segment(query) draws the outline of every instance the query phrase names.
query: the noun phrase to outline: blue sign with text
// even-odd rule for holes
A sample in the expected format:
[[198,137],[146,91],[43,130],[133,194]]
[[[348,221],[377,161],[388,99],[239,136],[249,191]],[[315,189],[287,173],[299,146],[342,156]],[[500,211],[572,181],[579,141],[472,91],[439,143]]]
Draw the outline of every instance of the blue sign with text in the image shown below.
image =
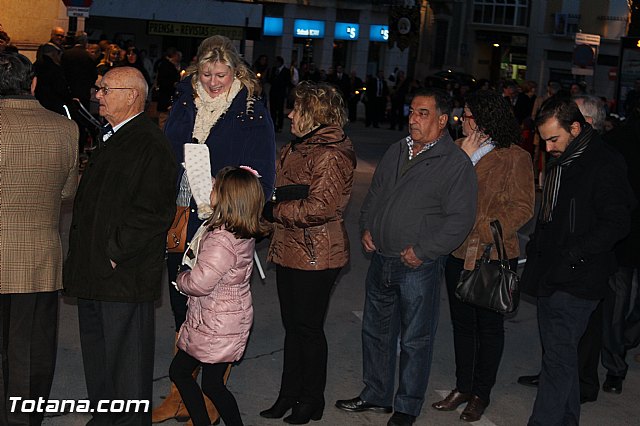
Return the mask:
[[294,22],[294,28],[293,35],[294,37],[309,38],[323,38],[325,30],[325,25],[324,21],[306,20],[296,19]]
[[335,26],[334,39],[345,40],[357,40],[359,37],[359,24],[350,23],[336,22]]
[[370,25],[370,35],[369,37],[371,41],[388,42],[389,34],[389,29],[387,25]]

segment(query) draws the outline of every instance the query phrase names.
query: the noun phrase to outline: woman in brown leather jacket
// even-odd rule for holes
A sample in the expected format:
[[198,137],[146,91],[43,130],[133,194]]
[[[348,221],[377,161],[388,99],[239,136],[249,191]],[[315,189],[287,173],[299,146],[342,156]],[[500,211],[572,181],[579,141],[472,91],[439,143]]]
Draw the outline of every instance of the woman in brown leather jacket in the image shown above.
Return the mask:
[[[504,318],[502,314],[470,305],[459,300],[454,293],[463,268],[471,270],[482,255],[486,245],[494,242],[489,223],[497,219],[501,224],[505,249],[512,270],[516,270],[519,251],[517,232],[533,215],[535,195],[531,156],[517,145],[520,141],[520,131],[511,106],[497,93],[490,91],[479,91],[467,97],[462,117],[464,138],[457,142],[474,163],[478,181],[478,202],[474,227],[462,245],[449,256],[445,269],[445,274],[451,317],[453,325],[456,372],[456,388],[443,400],[431,405],[439,411],[454,411],[460,404],[468,403],[459,418],[469,422],[478,421],[489,404],[489,396],[495,381],[504,345]],[[492,260],[497,258],[496,250],[491,249]]]
[[351,194],[356,157],[351,142],[342,129],[346,121],[346,112],[342,97],[335,87],[325,83],[302,82],[296,87],[294,108],[289,115],[292,134],[297,138],[282,149],[276,168],[276,190],[272,199],[265,207],[264,216],[275,224],[268,259],[276,265],[276,275],[282,320],[285,328],[284,363],[279,397],[272,407],[259,413],[264,418],[281,418],[292,408],[292,414],[283,420],[292,424],[307,424],[310,419],[319,420],[323,414],[327,359],[327,344],[323,328],[331,290],[341,269],[349,261],[349,243],[343,219],[343,214]]

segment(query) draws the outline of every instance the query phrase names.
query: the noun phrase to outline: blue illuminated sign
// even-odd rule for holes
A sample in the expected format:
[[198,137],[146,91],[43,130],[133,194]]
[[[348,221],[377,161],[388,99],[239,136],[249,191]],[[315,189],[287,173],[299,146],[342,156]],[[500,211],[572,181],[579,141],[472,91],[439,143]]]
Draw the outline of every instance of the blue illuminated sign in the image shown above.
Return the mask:
[[388,42],[389,34],[389,30],[387,25],[370,25],[370,35],[369,37],[371,41]]
[[335,26],[334,39],[343,40],[357,40],[359,37],[359,24],[349,23],[336,22]]
[[325,25],[324,21],[308,20],[302,20],[298,19],[294,21],[294,29],[293,33],[294,37],[311,38],[323,38],[325,30]]
[[273,17],[264,17],[263,34],[266,36],[281,36],[283,33],[283,18]]

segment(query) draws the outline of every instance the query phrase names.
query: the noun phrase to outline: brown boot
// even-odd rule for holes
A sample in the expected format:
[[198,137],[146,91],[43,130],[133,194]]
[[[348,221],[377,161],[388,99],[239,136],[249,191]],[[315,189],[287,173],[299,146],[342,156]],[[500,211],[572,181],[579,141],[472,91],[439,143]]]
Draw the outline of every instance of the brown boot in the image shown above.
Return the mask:
[[[161,404],[152,410],[152,423],[160,423],[170,419],[175,419],[181,422],[187,421],[189,418],[189,414],[175,385],[171,381],[170,386],[169,393]],[[177,351],[177,349],[174,345],[174,355]],[[178,335],[176,332],[176,344],[177,342]],[[197,371],[195,373],[197,376]]]
[[[210,420],[212,424],[217,424],[220,418],[220,416],[215,406],[207,396],[203,394],[204,399],[208,415]],[[231,363],[225,372],[223,380],[224,384],[226,384],[229,376],[231,368]],[[190,419],[184,426],[193,426],[193,422]]]

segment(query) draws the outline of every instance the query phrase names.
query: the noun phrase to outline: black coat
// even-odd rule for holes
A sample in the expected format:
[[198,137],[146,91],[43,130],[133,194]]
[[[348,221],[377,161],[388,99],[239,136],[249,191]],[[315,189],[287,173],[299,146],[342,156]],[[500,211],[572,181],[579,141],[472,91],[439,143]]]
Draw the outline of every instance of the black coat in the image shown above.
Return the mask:
[[83,46],[77,45],[64,52],[61,60],[61,64],[72,96],[80,100],[88,109],[91,96],[91,88],[95,85],[98,74],[94,61]]
[[557,204],[553,211],[553,220],[545,225],[538,220],[535,231],[527,245],[527,261],[522,278],[522,291],[535,296],[548,296],[557,291],[564,291],[580,298],[598,300],[605,296],[609,275],[617,270],[613,249],[614,245],[629,232],[630,214],[634,200],[627,180],[625,164],[623,158],[596,135],[590,142],[584,153],[562,172]]
[[[628,179],[635,195],[636,201],[640,200],[640,119],[632,119],[622,126],[612,131],[605,136],[605,140],[608,142],[622,154],[627,164]],[[631,230],[628,236],[616,244],[615,251],[619,265],[636,267],[640,266],[640,208],[637,204],[631,215]]]
[[[123,126],[107,141],[105,146],[92,154],[79,186],[75,200],[69,240],[69,254],[64,266],[64,287],[68,295],[94,300],[124,302],[144,302],[159,299],[161,292],[161,283],[166,245],[166,233],[176,213],[175,188],[177,168],[169,143],[156,124],[142,114]],[[115,269],[111,267],[110,259],[117,264]]]

